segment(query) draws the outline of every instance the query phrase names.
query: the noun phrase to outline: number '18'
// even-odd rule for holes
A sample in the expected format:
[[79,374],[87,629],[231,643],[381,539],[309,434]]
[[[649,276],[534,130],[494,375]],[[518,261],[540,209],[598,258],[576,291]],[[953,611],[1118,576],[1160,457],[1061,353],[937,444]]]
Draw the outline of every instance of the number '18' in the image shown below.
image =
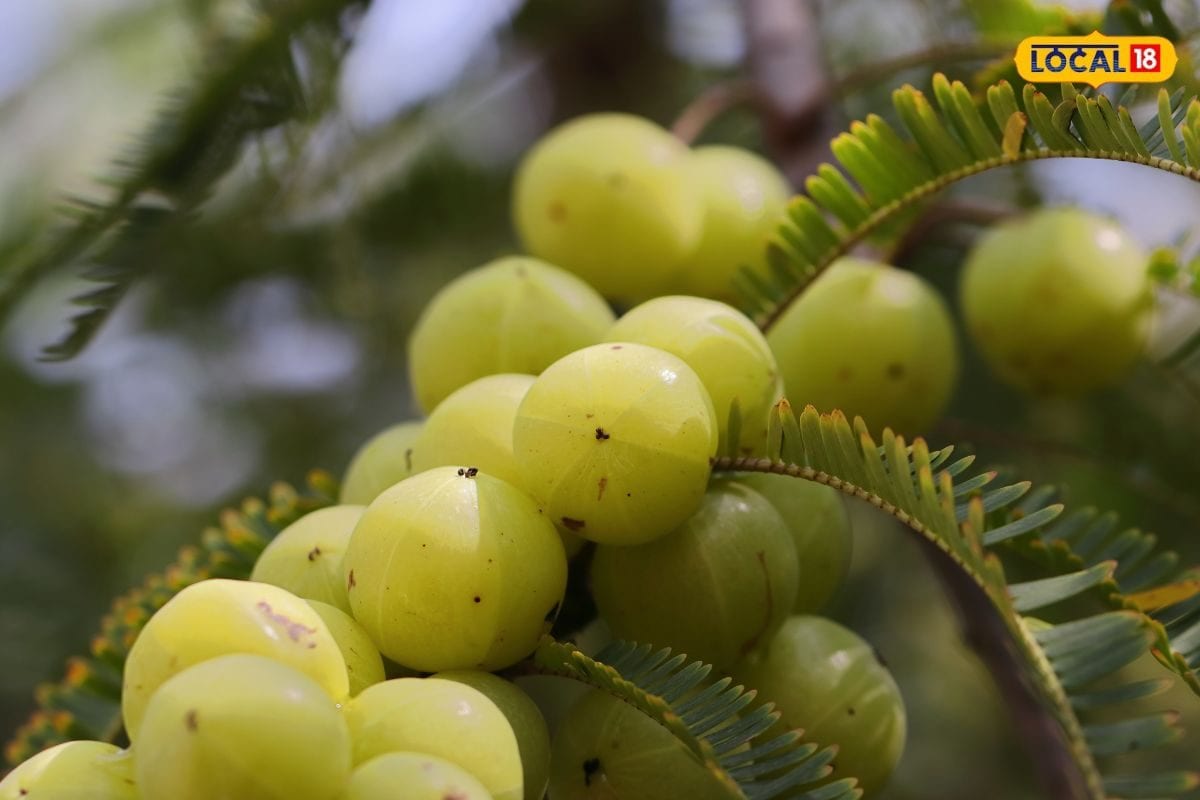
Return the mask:
[[1133,64],[1132,69],[1136,72],[1153,72],[1159,70],[1160,58],[1160,45],[1155,44],[1153,45],[1137,45],[1131,47]]

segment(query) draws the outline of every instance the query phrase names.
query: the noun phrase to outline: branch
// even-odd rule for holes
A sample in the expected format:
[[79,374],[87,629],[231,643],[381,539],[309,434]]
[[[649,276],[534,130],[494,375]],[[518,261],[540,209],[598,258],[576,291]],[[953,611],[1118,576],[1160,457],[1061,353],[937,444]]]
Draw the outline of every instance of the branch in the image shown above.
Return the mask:
[[671,127],[672,133],[686,144],[692,144],[703,130],[717,118],[729,110],[742,105],[758,105],[760,97],[756,87],[749,80],[735,79],[714,84],[710,86],[687,105],[675,120]]
[[826,158],[827,142],[835,132],[826,122],[825,106],[830,94],[831,77],[823,60],[819,27],[812,3],[793,0],[741,0],[747,47],[747,67],[760,102],[766,145],[787,176],[797,185]]
[[1013,719],[1020,740],[1027,750],[1040,784],[1053,800],[1088,800],[1092,799],[1084,774],[1077,763],[1067,734],[1037,688],[1028,681],[1026,666],[998,609],[974,575],[949,552],[929,538],[930,532],[921,521],[912,517],[881,497],[861,487],[806,466],[788,465],[766,459],[719,457],[712,460],[714,472],[741,472],[748,471],[788,475],[817,482],[868,502],[904,523],[916,532],[933,568],[959,615],[965,640],[978,655],[991,674]]
[[939,577],[951,603],[957,611],[964,640],[979,657],[990,673],[1000,693],[1005,708],[1012,718],[1019,739],[1031,763],[1039,785],[1055,800],[1086,800],[1090,796],[1062,727],[1041,701],[1035,688],[1027,681],[1024,663],[991,600],[947,554],[922,536],[918,538],[933,570]]
[[747,64],[753,97],[762,117],[767,148],[794,185],[798,185],[828,157],[828,143],[838,131],[830,124],[829,103],[839,93],[853,87],[869,84],[908,68],[942,60],[969,60],[995,57],[1013,51],[1015,43],[980,42],[948,43],[861,67],[839,79],[834,77],[824,59],[820,28],[813,3],[806,0],[740,0],[747,47]]
[[955,200],[931,206],[879,259],[887,264],[898,264],[914,251],[932,239],[944,233],[948,225],[959,224],[988,226],[1012,216],[1018,211],[1008,206],[982,203],[975,201]]

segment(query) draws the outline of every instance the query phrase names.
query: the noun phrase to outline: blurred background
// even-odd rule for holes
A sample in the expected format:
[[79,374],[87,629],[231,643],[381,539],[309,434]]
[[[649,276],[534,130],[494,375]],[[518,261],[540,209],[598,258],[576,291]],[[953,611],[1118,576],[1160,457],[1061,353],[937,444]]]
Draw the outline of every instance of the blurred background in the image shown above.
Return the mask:
[[[771,43],[747,35],[744,14],[753,3],[734,0],[379,0],[341,13],[333,36],[312,36],[294,46],[307,97],[297,120],[255,135],[188,221],[141,250],[141,278],[81,356],[60,363],[40,360],[43,349],[64,335],[72,297],[90,288],[75,266],[37,280],[0,329],[0,731],[9,732],[31,711],[33,686],[60,677],[65,657],[83,651],[110,599],[166,563],[227,505],[319,466],[340,474],[355,447],[381,428],[416,414],[406,381],[405,342],[416,315],[434,292],[456,274],[518,249],[509,219],[509,184],[517,159],[549,125],[585,111],[622,109],[668,124],[708,88],[742,76]],[[0,11],[0,260],[17,260],[54,234],[66,196],[102,199],[115,159],[146,146],[140,137],[176,89],[203,73],[222,37],[234,35],[279,0],[9,0]],[[1119,388],[1071,401],[1032,400],[997,384],[962,338],[965,364],[953,407],[930,437],[932,444],[956,443],[1021,478],[1064,485],[1071,505],[1112,509],[1196,562],[1200,552],[1200,371],[1146,365]],[[830,613],[872,640],[894,670],[910,708],[910,746],[886,798],[1036,798],[1009,724],[985,670],[959,640],[954,613],[905,532],[865,508],[856,510],[856,558],[851,581]],[[784,126],[745,106],[730,108],[698,138],[763,150],[787,166],[796,185],[827,153],[828,138],[870,110],[890,117],[890,91],[906,82],[924,86],[935,68],[968,80],[998,46],[977,23],[986,0],[826,0],[807,4],[814,67],[831,87],[826,101]],[[951,196],[988,214],[1032,202],[1075,203],[1118,216],[1145,245],[1194,249],[1200,186],[1163,173],[1096,161],[1060,161],[979,177]],[[954,299],[958,264],[978,228],[959,220],[935,226],[904,249],[901,265],[924,274]],[[1193,300],[1167,298],[1172,311],[1154,346],[1168,350],[1195,317]],[[1200,9],[1186,0],[1165,5],[1183,30],[1200,28]],[[1195,699],[1179,693],[1179,707],[1195,709]]]

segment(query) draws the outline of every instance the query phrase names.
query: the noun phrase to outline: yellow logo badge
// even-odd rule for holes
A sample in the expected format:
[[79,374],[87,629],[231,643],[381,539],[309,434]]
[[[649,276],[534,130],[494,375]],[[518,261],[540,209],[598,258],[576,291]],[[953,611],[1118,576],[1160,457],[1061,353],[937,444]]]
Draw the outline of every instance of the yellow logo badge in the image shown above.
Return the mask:
[[1059,82],[1085,83],[1097,88],[1107,82],[1133,83],[1154,83],[1166,81],[1175,71],[1177,57],[1173,44],[1165,38],[1148,36],[1107,36],[1095,31],[1087,36],[1042,36],[1030,37],[1021,42],[1014,58],[1018,71],[1022,78],[1032,83]]

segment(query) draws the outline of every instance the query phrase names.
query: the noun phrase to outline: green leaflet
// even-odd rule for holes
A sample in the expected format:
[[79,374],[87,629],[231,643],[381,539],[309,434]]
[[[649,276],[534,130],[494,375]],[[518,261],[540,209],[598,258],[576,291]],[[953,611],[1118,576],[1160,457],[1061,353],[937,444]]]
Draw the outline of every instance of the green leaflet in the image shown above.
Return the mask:
[[766,331],[825,268],[869,234],[951,184],[990,169],[1045,158],[1092,158],[1144,164],[1200,181],[1200,102],[1179,90],[1173,95],[1159,91],[1159,114],[1140,129],[1134,126],[1128,111],[1104,98],[1064,88],[1057,103],[1032,84],[1026,84],[1019,96],[1006,80],[992,85],[976,100],[961,82],[951,82],[938,73],[933,80],[934,104],[920,91],[907,85],[892,95],[901,124],[899,131],[875,115],[835,138],[831,146],[837,165],[824,164],[805,183],[806,194],[797,197],[766,248],[771,271],[766,276],[744,269],[736,282],[746,312]]
[[775,736],[767,731],[780,717],[770,704],[747,711],[755,695],[726,678],[706,684],[711,667],[670,652],[628,642],[615,642],[602,650],[594,660],[569,644],[545,638],[526,666],[527,671],[575,679],[631,703],[675,735],[726,789],[731,797],[758,800],[787,797],[802,800],[853,800],[862,795],[850,778],[815,787],[829,773],[836,749],[800,743],[798,731]]
[[154,247],[190,220],[220,178],[228,172],[252,135],[307,114],[305,92],[290,50],[299,33],[321,25],[336,38],[338,14],[361,0],[305,0],[272,6],[262,14],[250,32],[215,42],[207,67],[190,86],[180,88],[135,149],[114,164],[118,173],[102,182],[112,190],[112,199],[99,203],[83,198],[69,198],[65,223],[45,248],[24,259],[0,264],[0,318],[37,277],[87,256],[91,265],[84,275],[100,285],[72,302],[83,309],[70,320],[68,334],[45,350],[47,360],[67,360],[82,351],[137,278],[155,269]]
[[[765,733],[779,715],[766,705],[735,718],[748,707],[754,696],[727,678],[700,688],[712,668],[647,646],[616,643],[593,660],[571,646],[546,637],[523,669],[571,678],[617,695],[656,720],[679,738],[729,791],[731,796],[760,800],[786,796],[814,800],[854,800],[862,794],[849,779],[813,787],[827,776],[835,750],[801,743],[796,732],[777,736]],[[62,682],[37,689],[38,710],[5,748],[5,758],[12,766],[48,747],[69,739],[121,740],[121,678],[124,661],[140,629],[149,617],[181,589],[198,581],[215,577],[247,579],[259,554],[275,535],[306,513],[336,503],[337,484],[328,473],[313,472],[303,493],[285,484],[274,485],[266,502],[252,498],[220,515],[219,526],[206,530],[198,547],[184,548],[176,562],[115,602],[93,642],[90,656],[72,659]]]
[[[1118,786],[1123,796],[1169,796],[1190,790],[1200,778],[1200,773],[1184,770],[1138,775],[1111,773],[1100,760],[1136,747],[1147,748],[1172,742],[1180,735],[1176,716],[1169,712],[1090,725],[1082,713],[1101,707],[1110,708],[1161,691],[1161,682],[1108,685],[1119,670],[1151,649],[1190,682],[1196,674],[1187,657],[1200,658],[1200,582],[1161,596],[1172,604],[1148,614],[1131,599],[1110,595],[1123,574],[1142,588],[1160,587],[1178,577],[1172,559],[1149,555],[1154,542],[1116,532],[1115,520],[1081,511],[1064,517],[1053,493],[1020,482],[992,489],[997,472],[966,475],[972,459],[951,460],[951,447],[932,452],[920,438],[910,446],[887,430],[877,445],[860,418],[852,426],[840,412],[824,416],[809,406],[797,418],[785,399],[778,406],[765,458],[717,458],[714,470],[773,472],[822,483],[865,501],[890,514],[944,553],[984,597],[1017,648],[1019,669],[1061,729],[1065,745],[1078,768],[1085,797],[1103,800]],[[1057,564],[1050,578],[1009,585],[995,548],[1051,552],[1053,544]],[[1023,615],[1096,590],[1109,591],[1112,610],[1051,626]],[[1086,564],[1059,540],[1084,542],[1093,559]]]
[[[953,447],[930,451],[921,438],[909,445],[887,430],[877,445],[860,419],[851,426],[840,412],[823,416],[810,407],[797,417],[783,400],[771,421],[768,452],[761,458],[722,457],[713,464],[716,471],[770,471],[823,483],[865,501],[900,520],[941,552],[996,616],[1016,650],[1019,669],[1061,731],[1088,797],[1100,799],[1119,789],[1122,796],[1171,796],[1196,785],[1197,773],[1183,770],[1147,774],[1111,774],[1097,761],[1131,747],[1170,743],[1178,736],[1177,718],[1167,713],[1089,724],[1080,714],[1155,695],[1164,688],[1161,681],[1095,686],[1151,647],[1178,674],[1196,676],[1187,659],[1200,645],[1200,579],[1188,595],[1195,573],[1178,574],[1173,557],[1152,554],[1153,537],[1117,531],[1114,518],[1085,511],[1061,516],[1052,490],[1031,490],[1027,482],[992,488],[997,472],[970,473],[972,457],[953,459]],[[617,643],[593,660],[566,644],[546,640],[523,668],[573,678],[621,696],[673,732],[737,797],[853,798],[858,793],[848,781],[795,794],[824,775],[830,751],[799,743],[794,735],[760,740],[774,718],[768,707],[729,723],[750,701],[741,689],[722,680],[683,701],[708,675],[708,667],[651,647]],[[117,602],[95,641],[92,656],[72,662],[65,682],[39,691],[40,710],[5,752],[11,761],[71,737],[118,738],[120,673],[125,653],[144,620],[179,588],[207,576],[246,577],[268,539],[306,511],[334,502],[335,488],[328,476],[316,474],[303,495],[283,485],[274,488],[269,502],[253,501],[223,515],[221,528],[208,531],[200,548],[185,550],[177,564]],[[1023,616],[1086,592],[1107,591],[1112,610],[1056,625]],[[1009,585],[993,547],[1005,552],[1018,548],[1047,559],[1053,567],[1050,578]],[[1141,590],[1144,604],[1159,596],[1167,606],[1145,610],[1115,587],[1123,579]],[[1066,544],[1074,543],[1095,562],[1089,567]]]
[[124,661],[140,629],[151,615],[182,588],[204,579],[216,577],[247,579],[260,552],[277,533],[308,512],[336,503],[337,484],[329,474],[317,471],[309,476],[307,485],[301,492],[282,482],[272,487],[266,500],[247,499],[238,510],[229,509],[220,514],[219,525],[205,531],[198,546],[184,548],[175,562],[159,574],[149,576],[143,585],[118,598],[102,622],[87,656],[70,659],[63,681],[39,687],[36,693],[38,709],[7,745],[3,755],[12,766],[45,748],[69,739],[120,740],[123,736],[120,699]]
[[[1122,528],[1115,514],[1102,514],[1091,508],[1082,508],[1064,516],[1038,532],[1036,536],[1008,543],[1002,552],[1034,562],[1056,576],[1087,573],[1094,574],[1101,564],[1114,565],[1105,575],[1086,588],[1113,610],[1129,610],[1142,613],[1152,636],[1152,652],[1158,660],[1200,696],[1200,571],[1180,567],[1178,554],[1157,547],[1157,536],[1132,528]],[[1038,502],[1056,497],[1055,489],[1048,488],[1039,493]],[[1014,516],[1026,512],[1023,504],[1007,512]]]

